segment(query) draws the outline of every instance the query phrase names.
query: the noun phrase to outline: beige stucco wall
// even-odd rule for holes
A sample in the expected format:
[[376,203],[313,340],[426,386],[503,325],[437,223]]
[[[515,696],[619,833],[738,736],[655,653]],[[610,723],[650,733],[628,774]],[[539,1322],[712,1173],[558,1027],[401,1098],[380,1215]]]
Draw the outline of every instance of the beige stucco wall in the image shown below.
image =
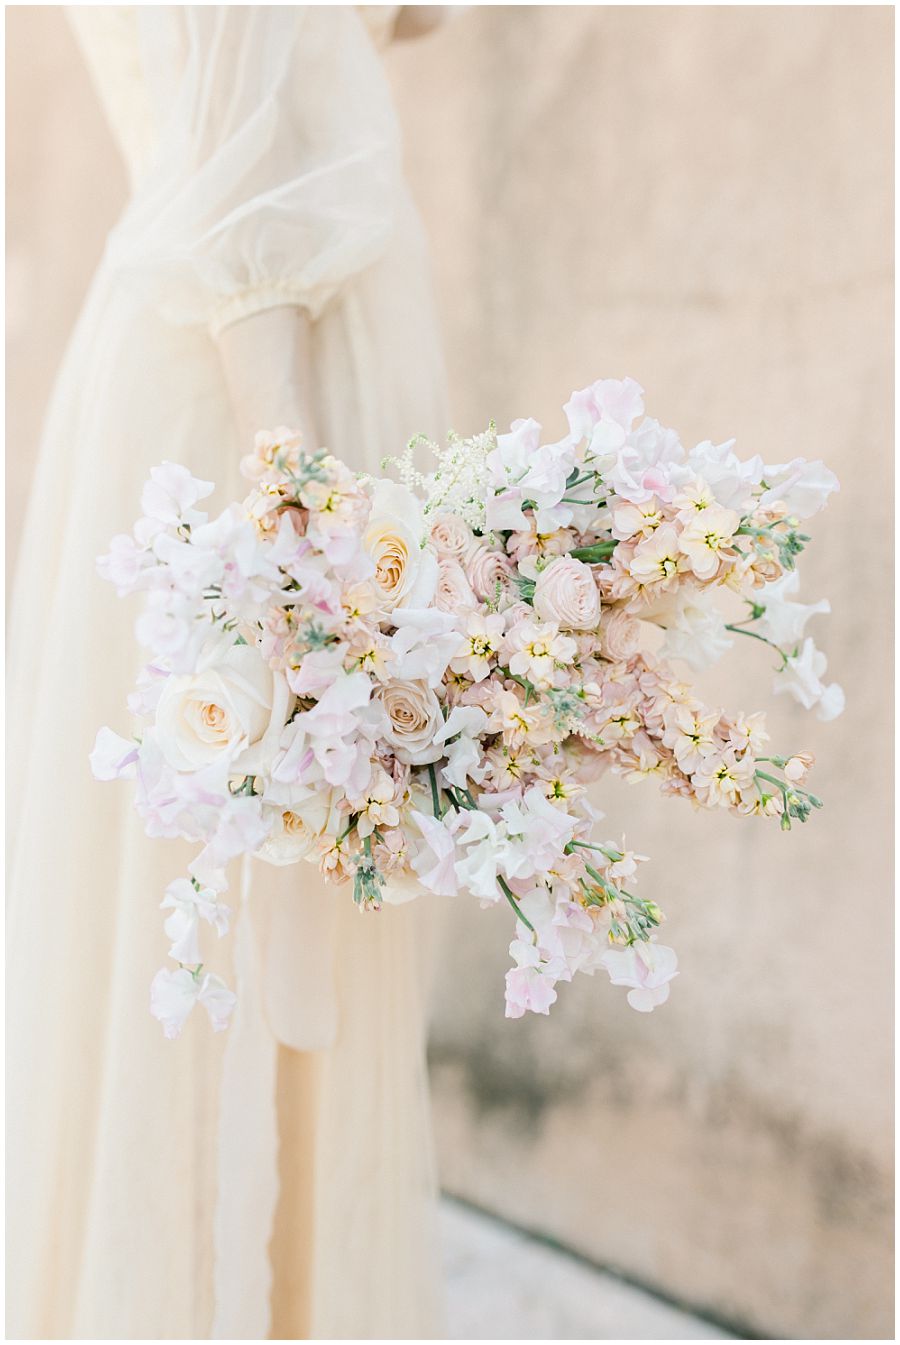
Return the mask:
[[[640,1017],[600,980],[565,988],[550,1020],[503,1021],[501,989],[509,930],[503,915],[456,905],[442,947],[433,1036],[436,1115],[444,1183],[453,1191],[709,1311],[771,1336],[876,1338],[890,1336],[891,980],[890,805],[891,101],[892,13],[886,8],[481,8],[388,56],[406,129],[408,166],[433,242],[457,429],[531,413],[555,426],[564,397],[595,376],[631,374],[647,387],[650,412],[694,438],[738,435],[739,447],[776,461],[796,453],[823,456],[842,478],[842,494],[819,520],[803,568],[805,595],[831,597],[835,614],[817,630],[850,700],[844,719],[825,726],[776,701],[770,717],[780,743],[814,748],[827,811],[793,834],[664,802],[652,791],[611,783],[601,791],[611,830],[653,857],[641,884],[665,903],[684,970],[664,1011]],[[11,549],[46,392],[91,269],[124,194],[124,181],[60,10],[7,10],[9,323],[8,418]],[[748,708],[769,704],[768,662],[748,641],[704,686],[710,697]]]

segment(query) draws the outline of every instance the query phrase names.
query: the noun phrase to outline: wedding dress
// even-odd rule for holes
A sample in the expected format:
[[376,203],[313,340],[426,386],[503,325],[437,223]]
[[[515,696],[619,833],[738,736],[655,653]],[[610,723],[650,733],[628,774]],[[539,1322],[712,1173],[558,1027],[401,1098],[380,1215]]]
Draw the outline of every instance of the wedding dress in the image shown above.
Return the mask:
[[[148,1011],[148,984],[167,951],[158,908],[166,884],[183,872],[190,848],[145,838],[125,787],[92,782],[87,759],[99,724],[129,729],[125,700],[139,663],[130,613],[96,574],[95,561],[114,533],[129,530],[149,468],[167,458],[218,484],[214,509],[243,494],[237,426],[307,418],[322,442],[359,469],[375,470],[415,432],[440,433],[445,423],[438,342],[421,232],[400,173],[398,136],[376,39],[391,27],[388,7],[144,7],[75,9],[72,19],[132,179],[133,197],[110,238],[73,336],[48,412],[19,559],[10,628],[10,904],[8,930],[8,1335],[15,1338],[403,1338],[435,1335],[434,1197],[423,1045],[423,973],[428,914],[422,901],[363,917],[344,889],[325,889],[313,865],[277,870],[253,861],[227,894],[238,925],[214,963],[241,995],[233,1026],[219,1037],[194,1020],[177,1043],[166,1041]],[[309,379],[298,367],[309,321]]]

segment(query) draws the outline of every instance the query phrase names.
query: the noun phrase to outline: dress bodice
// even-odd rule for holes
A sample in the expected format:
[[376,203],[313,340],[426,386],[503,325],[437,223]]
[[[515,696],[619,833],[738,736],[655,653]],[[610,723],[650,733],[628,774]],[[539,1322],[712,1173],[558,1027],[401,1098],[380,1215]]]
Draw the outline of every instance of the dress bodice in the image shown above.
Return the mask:
[[[66,7],[68,18],[84,58],[110,128],[127,167],[133,186],[152,159],[161,118],[174,96],[186,54],[181,6],[154,7],[152,26],[145,21],[143,5],[71,5]],[[376,46],[382,48],[390,42],[401,6],[393,5],[361,5],[355,7]]]

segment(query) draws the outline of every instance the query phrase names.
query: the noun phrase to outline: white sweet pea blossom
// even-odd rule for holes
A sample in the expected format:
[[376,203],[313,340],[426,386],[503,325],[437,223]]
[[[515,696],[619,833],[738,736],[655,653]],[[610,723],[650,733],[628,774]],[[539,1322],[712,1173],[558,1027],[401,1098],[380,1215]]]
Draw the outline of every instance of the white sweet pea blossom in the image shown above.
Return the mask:
[[756,456],[748,460],[741,460],[733,451],[734,439],[716,445],[707,440],[696,445],[687,456],[689,475],[699,477],[706,482],[718,503],[727,509],[732,509],[744,515],[751,507],[755,489],[761,481],[764,468],[761,457]]
[[494,486],[502,491],[509,483],[517,483],[529,468],[539,451],[541,425],[531,418],[514,420],[509,432],[496,437],[496,446],[487,457],[487,466]]
[[119,597],[125,596],[146,585],[152,579],[148,572],[156,567],[155,557],[146,547],[138,545],[132,535],[117,535],[111,539],[109,552],[97,559],[97,570],[101,577],[114,584]]
[[510,953],[517,965],[506,973],[505,1016],[509,1018],[521,1018],[526,1011],[547,1015],[557,996],[552,976],[542,972],[540,954],[532,944],[516,938],[510,945]]
[[179,1036],[188,1017],[197,1003],[201,1003],[208,1013],[214,1032],[224,1030],[236,1003],[236,997],[219,977],[208,973],[196,976],[183,967],[173,971],[163,967],[155,976],[151,985],[150,1011],[161,1024],[166,1037],[172,1039]]
[[447,784],[463,790],[467,788],[469,780],[480,783],[487,771],[483,763],[483,750],[480,743],[488,718],[483,710],[474,706],[457,706],[452,709],[443,726],[435,735],[435,742],[445,746],[447,762],[441,769],[441,778]]
[[733,639],[728,635],[724,621],[711,600],[702,590],[680,595],[674,612],[665,619],[666,635],[660,652],[666,657],[680,659],[696,671],[701,671],[718,661],[733,644]]
[[654,497],[670,502],[684,478],[684,450],[675,432],[662,426],[655,420],[648,418],[641,423],[618,451],[611,466],[604,470],[604,479],[613,489],[618,497],[636,504],[646,503]]
[[807,710],[815,708],[819,719],[827,721],[839,716],[844,709],[845,699],[842,688],[836,683],[825,685],[820,681],[827,669],[827,659],[824,653],[817,648],[812,638],[807,636],[798,654],[788,657],[785,668],[776,675],[773,689],[775,694],[788,693]]
[[651,1012],[653,1008],[665,1002],[669,996],[669,983],[677,974],[677,957],[673,949],[653,942],[638,942],[626,949],[612,949],[606,952],[601,960],[612,984],[629,986],[628,1003],[639,1012]]
[[838,480],[834,473],[819,460],[808,462],[800,457],[786,464],[764,467],[764,479],[768,488],[761,496],[762,505],[779,502],[784,504],[790,514],[800,519],[807,519],[824,508],[830,495],[840,489]]
[[205,921],[214,927],[219,937],[227,933],[231,914],[229,907],[218,900],[218,893],[212,888],[201,887],[184,878],[178,878],[168,886],[160,909],[171,911],[164,924],[164,932],[172,941],[169,954],[175,961],[192,966],[200,964],[199,931],[200,922]]
[[412,860],[412,867],[426,889],[440,896],[453,896],[458,894],[459,885],[455,872],[457,849],[451,828],[436,818],[412,809],[411,816],[422,835],[425,845]]
[[211,494],[215,488],[213,483],[197,479],[182,465],[164,461],[160,466],[153,468],[141,496],[142,513],[148,518],[166,526],[190,525],[205,522],[206,515],[194,510],[194,505]]
[[756,606],[765,608],[764,614],[752,627],[781,648],[786,649],[793,647],[804,637],[806,624],[813,615],[831,613],[830,603],[824,599],[812,604],[791,601],[787,595],[796,593],[799,586],[799,573],[794,570],[785,573],[778,579],[766,585],[758,595],[754,594],[753,601]]
[[459,647],[460,640],[455,615],[433,608],[423,609],[397,608],[391,617],[396,629],[390,640],[390,669],[393,675],[404,680],[425,680],[430,687],[437,687],[441,682],[448,665]]
[[89,757],[92,772],[97,780],[106,781],[123,778],[134,778],[140,749],[138,744],[122,737],[106,726],[98,731],[94,747]]

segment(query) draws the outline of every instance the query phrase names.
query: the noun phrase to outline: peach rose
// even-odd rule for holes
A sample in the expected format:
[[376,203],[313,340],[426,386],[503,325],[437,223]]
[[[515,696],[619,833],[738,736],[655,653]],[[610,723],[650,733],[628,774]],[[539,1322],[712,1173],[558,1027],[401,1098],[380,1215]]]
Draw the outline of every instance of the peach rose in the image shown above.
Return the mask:
[[434,738],[444,722],[440,704],[433,690],[423,681],[394,680],[376,689],[375,695],[381,702],[387,716],[388,724],[384,735],[399,761],[412,765],[421,765],[439,760],[445,749],[440,745],[435,745]]

